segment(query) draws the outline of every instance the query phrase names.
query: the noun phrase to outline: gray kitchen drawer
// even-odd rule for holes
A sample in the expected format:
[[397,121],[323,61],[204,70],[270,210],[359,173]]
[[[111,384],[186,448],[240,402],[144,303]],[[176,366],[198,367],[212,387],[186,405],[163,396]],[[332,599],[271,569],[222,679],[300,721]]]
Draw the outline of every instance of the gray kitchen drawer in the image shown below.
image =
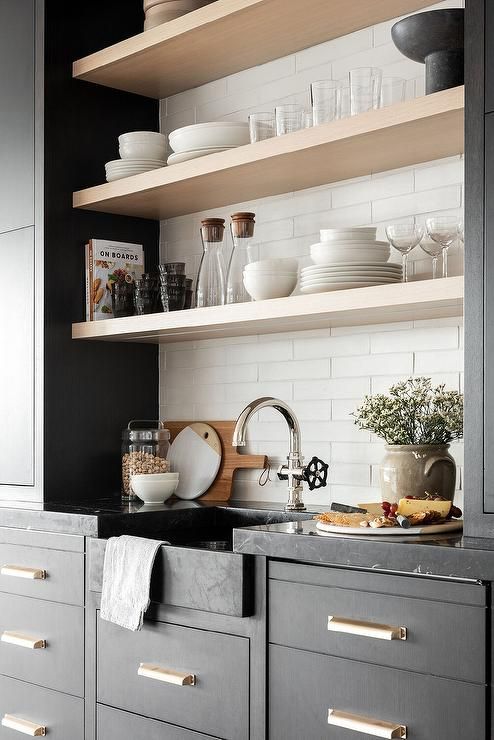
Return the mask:
[[278,646],[270,646],[269,711],[269,740],[300,740],[306,738],[312,740],[369,740],[370,734],[328,725],[328,709],[332,709],[364,718],[407,726],[409,740],[480,740],[486,737],[486,694],[484,686],[376,666]]
[[10,642],[0,641],[0,673],[25,681],[78,696],[84,697],[84,613],[82,608],[7,594],[0,594],[0,634],[12,640],[12,636],[3,633],[19,633],[23,636],[46,641],[46,648],[32,648]]
[[[68,604],[84,605],[84,554],[75,552],[67,552],[44,548],[2,543],[0,541],[0,592],[15,594]],[[19,568],[37,569],[45,572],[46,577],[42,579],[32,579],[21,577],[22,572]],[[6,566],[10,566],[12,575],[4,575],[1,571]]]
[[[0,676],[0,719],[7,715],[12,715],[17,718],[29,721],[46,728],[46,736],[53,740],[84,740],[84,701],[80,699],[9,678]],[[26,736],[17,731],[4,727],[0,723],[0,740],[13,740]]]
[[157,721],[104,706],[98,704],[97,711],[97,740],[216,740],[212,736],[194,732]]
[[[146,620],[142,631],[133,633],[98,618],[97,645],[97,700],[101,703],[211,735],[231,740],[243,740],[249,736],[249,641],[245,638]],[[177,685],[138,675],[141,663],[196,676],[196,685]]]
[[[485,598],[485,590],[482,586],[456,583],[444,594],[459,599],[456,603],[440,601],[442,587],[451,585],[435,582],[435,601],[429,592],[430,582],[424,585],[428,599],[418,598],[420,579],[397,578],[388,584],[386,575],[367,574],[367,588],[380,586],[384,591],[396,588],[398,594],[356,590],[364,585],[361,581],[362,574],[345,571],[314,573],[295,566],[296,570],[291,574],[322,581],[333,585],[317,585],[269,578],[269,641],[273,643],[381,665],[467,681],[483,683],[486,679],[486,607],[470,603],[477,597],[480,605]],[[381,626],[406,627],[406,639],[384,639]],[[273,574],[290,575],[290,569],[275,569]],[[402,595],[407,585],[413,590],[413,598]],[[462,588],[467,602],[461,604]],[[330,625],[334,631],[327,629],[330,615],[333,619]]]
[[[163,546],[158,553],[154,567],[151,588],[151,597],[153,602],[174,606],[189,608],[231,616],[244,617],[252,615],[253,593],[253,562],[251,556],[231,552],[211,551],[175,546]],[[89,540],[89,587],[91,591],[100,592],[102,585],[102,577],[106,540]]]

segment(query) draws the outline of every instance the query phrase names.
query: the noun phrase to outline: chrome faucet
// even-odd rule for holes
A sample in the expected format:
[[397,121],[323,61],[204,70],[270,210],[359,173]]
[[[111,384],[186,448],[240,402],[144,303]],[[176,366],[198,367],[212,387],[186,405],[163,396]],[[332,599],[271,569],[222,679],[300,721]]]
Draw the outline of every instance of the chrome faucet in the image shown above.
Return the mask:
[[301,436],[299,423],[294,413],[285,402],[271,397],[262,397],[249,403],[238,417],[233,436],[232,445],[236,447],[245,446],[247,425],[254,414],[263,408],[270,407],[280,412],[287,422],[289,430],[289,452],[286,465],[282,465],[278,470],[278,479],[288,481],[288,501],[285,507],[285,511],[306,511],[303,501],[303,481],[307,482],[310,490],[318,489],[327,485],[328,465],[314,456],[308,466],[303,466],[304,459],[301,454]]

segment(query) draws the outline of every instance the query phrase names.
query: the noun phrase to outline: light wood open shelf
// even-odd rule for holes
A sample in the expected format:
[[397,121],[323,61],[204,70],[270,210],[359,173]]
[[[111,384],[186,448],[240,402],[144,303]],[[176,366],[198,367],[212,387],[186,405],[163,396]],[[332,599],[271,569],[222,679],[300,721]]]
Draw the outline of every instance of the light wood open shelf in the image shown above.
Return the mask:
[[76,61],[73,66],[73,76],[79,79],[156,98],[161,98],[202,84],[369,26],[431,5],[429,0],[315,0],[218,0],[210,5]]
[[73,198],[74,207],[110,213],[156,219],[163,219],[281,193],[289,192],[458,154],[464,151],[464,87],[459,87],[401,103],[382,109],[219,153],[76,192]]
[[164,343],[246,335],[265,334],[336,326],[373,324],[455,316],[461,316],[463,311],[463,276],[356,289],[304,296],[295,296],[273,300],[148,315],[73,324],[72,338],[120,342]]

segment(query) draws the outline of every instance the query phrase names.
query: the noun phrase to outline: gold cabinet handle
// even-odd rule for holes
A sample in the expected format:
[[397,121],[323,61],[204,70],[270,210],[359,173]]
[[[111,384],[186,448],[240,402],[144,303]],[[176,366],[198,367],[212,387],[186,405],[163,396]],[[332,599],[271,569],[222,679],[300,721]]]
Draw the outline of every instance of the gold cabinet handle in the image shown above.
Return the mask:
[[153,664],[141,663],[138,670],[138,675],[144,677],[172,684],[180,686],[194,686],[197,682],[196,676],[193,674],[179,672],[156,665]]
[[35,737],[40,736],[46,736],[46,727],[40,725],[14,716],[14,715],[5,714],[1,721],[2,726],[19,732],[23,734]]
[[0,640],[6,643],[30,649],[46,649],[46,640],[39,638],[35,638],[16,631],[6,631],[2,633]]
[[407,727],[403,725],[399,725],[390,722],[368,718],[340,711],[330,708],[328,711],[328,724],[339,727],[382,738],[398,738],[407,739]]
[[407,628],[400,626],[392,626],[333,616],[328,616],[328,624],[327,629],[330,631],[357,635],[372,638],[386,640],[407,640]]
[[5,576],[36,580],[43,580],[47,578],[47,574],[45,570],[41,569],[15,565],[5,565],[0,568],[0,574]]

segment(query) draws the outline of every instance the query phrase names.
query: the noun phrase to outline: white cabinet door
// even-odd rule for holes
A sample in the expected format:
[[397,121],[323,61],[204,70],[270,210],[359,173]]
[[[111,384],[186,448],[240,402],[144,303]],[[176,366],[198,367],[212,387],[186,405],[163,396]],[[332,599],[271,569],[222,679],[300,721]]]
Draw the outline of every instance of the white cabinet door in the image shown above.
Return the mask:
[[[34,226],[0,234],[0,268],[1,272],[0,303],[0,426],[1,430],[0,449],[0,500],[3,486],[34,486],[34,327]],[[23,500],[21,492],[16,498]]]

